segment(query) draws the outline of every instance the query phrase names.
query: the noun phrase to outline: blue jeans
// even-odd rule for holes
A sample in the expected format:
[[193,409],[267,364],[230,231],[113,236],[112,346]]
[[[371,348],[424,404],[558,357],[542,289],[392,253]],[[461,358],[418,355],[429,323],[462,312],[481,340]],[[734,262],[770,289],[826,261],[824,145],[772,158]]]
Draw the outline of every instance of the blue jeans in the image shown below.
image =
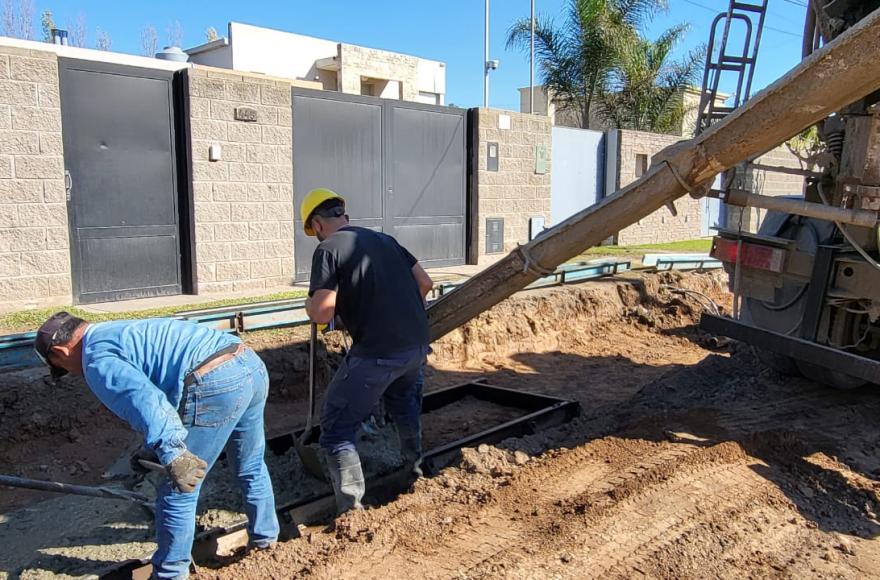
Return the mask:
[[369,415],[383,396],[386,410],[391,416],[399,430],[419,432],[420,423],[423,376],[423,368],[428,348],[424,346],[386,355],[381,358],[372,357],[346,356],[328,387],[320,418],[321,432],[319,443],[324,450],[331,455],[346,451],[356,451],[355,440],[359,426]]
[[[208,463],[209,472],[225,447],[231,464],[237,475],[248,519],[248,530],[251,543],[262,548],[277,541],[279,530],[271,481],[265,462],[264,409],[268,393],[268,374],[264,364],[254,352],[248,349],[233,359],[224,363],[196,380],[186,391],[181,420],[189,432],[185,442],[188,449]],[[201,485],[192,493],[176,492],[166,480],[159,489],[156,506],[157,550],[152,558],[154,578],[184,578],[188,577],[195,526],[196,509]]]

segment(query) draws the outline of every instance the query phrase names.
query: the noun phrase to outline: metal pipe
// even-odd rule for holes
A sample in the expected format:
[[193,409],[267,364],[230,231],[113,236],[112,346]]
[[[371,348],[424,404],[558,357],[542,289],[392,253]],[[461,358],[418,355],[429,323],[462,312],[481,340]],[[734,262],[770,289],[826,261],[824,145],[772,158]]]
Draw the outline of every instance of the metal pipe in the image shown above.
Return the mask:
[[878,224],[878,213],[874,211],[842,208],[796,199],[769,196],[751,193],[743,190],[731,189],[724,195],[718,195],[722,200],[729,204],[744,207],[754,207],[820,219],[862,227],[872,228]]
[[767,165],[759,163],[748,163],[749,168],[770,172],[808,177],[817,178],[821,178],[823,174],[819,172],[802,169],[781,166]]
[[530,103],[529,110],[530,114],[534,114],[534,81],[535,59],[535,0],[531,0],[531,8],[530,25],[531,29],[530,46],[530,78],[529,83]]
[[814,9],[812,0],[807,0],[806,13],[805,20],[802,43],[802,59],[807,57],[813,52],[813,48],[816,28],[816,15]]
[[484,50],[483,69],[484,67],[484,90],[483,107],[488,109],[489,103],[489,0],[485,0],[485,7]]

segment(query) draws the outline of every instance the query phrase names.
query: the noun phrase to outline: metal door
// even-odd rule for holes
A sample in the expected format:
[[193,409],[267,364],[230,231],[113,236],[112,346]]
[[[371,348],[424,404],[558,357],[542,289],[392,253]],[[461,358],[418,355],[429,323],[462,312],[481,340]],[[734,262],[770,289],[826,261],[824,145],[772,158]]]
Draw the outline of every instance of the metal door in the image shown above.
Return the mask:
[[305,235],[299,213],[300,202],[310,190],[319,187],[330,188],[346,198],[347,210],[353,225],[382,230],[384,223],[382,158],[382,105],[378,100],[337,94],[294,93],[293,98],[294,124],[293,143],[295,234],[295,264],[297,280],[306,280],[309,276],[312,254],[317,244],[316,238]]
[[316,240],[304,234],[298,210],[304,195],[315,187],[329,187],[347,199],[348,212],[353,224],[392,234],[421,261],[430,266],[464,264],[465,230],[465,111],[456,109],[329,92],[293,89],[293,157],[295,220],[295,275],[297,280],[308,280]]
[[552,127],[551,215],[552,225],[557,224],[578,212],[597,203],[602,198],[605,187],[605,138],[604,133],[596,131],[562,127]]
[[425,265],[439,267],[464,263],[465,239],[465,110],[391,101],[386,104],[386,217],[386,231],[390,233]]
[[68,178],[68,207],[71,236],[74,299],[78,304],[181,293],[181,272],[172,80],[172,72],[66,59],[60,59],[60,84],[65,165]]
[[[727,227],[726,220],[726,205],[716,198],[705,197],[702,202],[701,236],[709,236],[714,234],[714,229]],[[712,186],[713,189],[720,189],[721,185],[721,175],[717,175]]]

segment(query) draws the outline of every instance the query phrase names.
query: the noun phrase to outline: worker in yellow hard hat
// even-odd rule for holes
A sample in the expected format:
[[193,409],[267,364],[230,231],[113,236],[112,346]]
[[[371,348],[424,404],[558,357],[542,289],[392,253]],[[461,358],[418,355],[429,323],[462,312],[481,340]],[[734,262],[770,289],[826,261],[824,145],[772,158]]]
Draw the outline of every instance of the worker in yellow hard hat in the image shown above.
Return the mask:
[[319,241],[323,241],[321,235],[313,229],[311,221],[312,217],[316,215],[329,218],[341,216],[345,214],[345,200],[335,192],[329,189],[323,188],[319,188],[310,191],[302,201],[300,209],[300,213],[305,233],[309,236],[317,236]]
[[394,421],[399,437],[404,460],[416,474],[420,474],[421,444],[420,415],[424,365],[428,351],[429,334],[424,299],[434,284],[414,256],[388,234],[350,225],[344,199],[330,189],[310,190],[301,203],[300,212],[305,233],[316,236],[320,242],[313,255],[307,313],[312,321],[319,324],[328,323],[337,315],[352,337],[352,347],[328,387],[321,411],[319,443],[324,451],[339,513],[360,508],[365,489],[363,473],[355,445],[356,431],[381,400]]

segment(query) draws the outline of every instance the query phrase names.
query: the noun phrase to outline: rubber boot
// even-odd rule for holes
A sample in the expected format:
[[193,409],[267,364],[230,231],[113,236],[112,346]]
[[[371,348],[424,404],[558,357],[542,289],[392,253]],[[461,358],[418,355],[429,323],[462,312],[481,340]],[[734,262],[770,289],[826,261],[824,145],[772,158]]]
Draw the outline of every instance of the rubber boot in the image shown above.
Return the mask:
[[347,449],[334,454],[327,454],[327,465],[336,500],[337,510],[337,516],[353,509],[359,510],[363,508],[361,501],[365,492],[365,483],[361,465],[357,451]]
[[421,428],[397,425],[401,453],[405,466],[412,466],[412,472],[415,477],[419,478],[423,476],[423,472],[421,468],[422,457],[421,438]]

